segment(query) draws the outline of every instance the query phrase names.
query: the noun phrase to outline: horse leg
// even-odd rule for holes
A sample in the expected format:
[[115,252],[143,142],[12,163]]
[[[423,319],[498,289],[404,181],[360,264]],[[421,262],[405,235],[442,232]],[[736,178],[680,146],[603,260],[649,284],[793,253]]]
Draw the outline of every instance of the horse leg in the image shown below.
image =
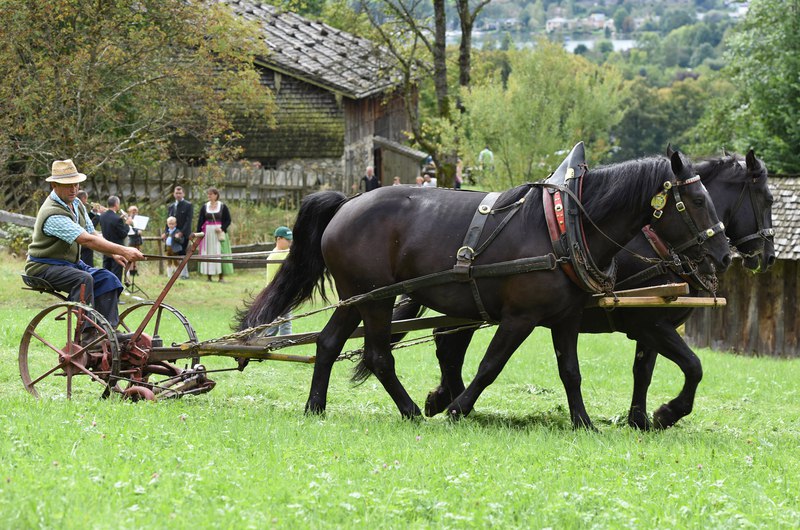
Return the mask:
[[[435,335],[436,355],[439,362],[441,374],[440,385],[428,394],[425,404],[425,415],[431,417],[445,410],[450,403],[454,401],[456,397],[464,391],[465,387],[462,376],[462,368],[467,349],[475,330],[470,328],[461,332]],[[434,333],[446,330],[444,329],[436,329]]]
[[367,303],[360,306],[365,332],[365,341],[363,362],[365,367],[374,374],[394,401],[403,417],[412,418],[421,416],[421,411],[400,382],[396,374],[394,357],[391,352],[391,328],[392,300]]
[[652,423],[647,413],[647,406],[646,404],[647,394],[651,381],[657,358],[658,352],[641,342],[637,341],[636,348],[636,353],[633,365],[633,382],[634,380],[632,399],[628,417],[628,422],[629,426],[643,430],[650,430],[652,427]]
[[447,408],[449,416],[454,419],[458,419],[469,414],[481,393],[495,380],[511,356],[535,328],[535,322],[531,319],[519,317],[510,318],[506,317],[500,323],[479,366],[477,374],[470,384]]
[[326,406],[327,394],[332,367],[342,350],[346,341],[356,328],[362,319],[356,307],[338,307],[316,340],[316,355],[309,397],[305,407],[305,412],[309,414],[319,414],[324,413]]
[[683,372],[685,379],[684,385],[679,395],[656,410],[653,415],[653,423],[655,428],[663,429],[670,427],[683,417],[691,413],[697,388],[703,376],[701,361],[697,356],[686,344],[672,325],[667,322],[656,322],[652,328],[644,330],[636,339],[645,343],[654,349],[653,345],[658,345],[658,352],[675,363]]
[[566,392],[573,428],[584,428],[592,430],[596,430],[586,410],[581,391],[581,384],[582,380],[580,372],[577,351],[578,329],[581,319],[568,319],[563,323],[551,328],[551,334],[559,371],[559,375]]

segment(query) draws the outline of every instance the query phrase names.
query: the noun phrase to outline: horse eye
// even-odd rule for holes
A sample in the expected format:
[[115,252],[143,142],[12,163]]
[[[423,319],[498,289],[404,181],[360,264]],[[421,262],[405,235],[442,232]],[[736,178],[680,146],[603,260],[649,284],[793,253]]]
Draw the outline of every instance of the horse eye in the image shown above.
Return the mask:
[[697,198],[693,200],[694,204],[699,207],[703,207],[705,203],[705,200],[702,198]]

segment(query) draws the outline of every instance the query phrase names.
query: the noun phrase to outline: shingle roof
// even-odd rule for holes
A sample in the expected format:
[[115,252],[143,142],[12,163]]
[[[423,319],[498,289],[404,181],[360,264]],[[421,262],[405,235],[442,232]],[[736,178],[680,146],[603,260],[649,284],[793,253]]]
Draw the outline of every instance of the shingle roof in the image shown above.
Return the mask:
[[800,260],[800,177],[770,176],[769,181],[774,200],[772,212],[775,231],[774,244],[777,258],[789,260]]
[[264,40],[272,53],[267,57],[259,58],[259,62],[285,73],[353,99],[359,99],[380,93],[396,85],[400,79],[399,74],[388,58],[388,53],[382,52],[374,42],[343,31],[323,23],[316,22],[261,2],[250,0],[215,0],[231,7],[234,12],[261,25]]

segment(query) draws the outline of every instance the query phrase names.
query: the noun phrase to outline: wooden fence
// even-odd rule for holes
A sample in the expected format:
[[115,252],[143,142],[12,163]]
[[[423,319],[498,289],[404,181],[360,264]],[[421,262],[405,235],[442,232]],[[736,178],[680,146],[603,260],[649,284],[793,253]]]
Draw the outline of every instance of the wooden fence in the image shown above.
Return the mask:
[[[149,203],[162,204],[170,200],[174,187],[181,184],[187,192],[187,199],[204,201],[206,196],[205,190],[212,185],[220,190],[222,199],[227,201],[246,200],[261,204],[272,204],[289,201],[298,205],[302,197],[321,188],[343,190],[346,184],[343,176],[329,171],[293,170],[276,170],[236,165],[226,166],[191,167],[184,165],[166,163],[157,168],[124,168],[101,172],[89,178],[83,186],[94,201],[103,202],[109,195],[118,195],[123,203]],[[3,200],[2,209],[34,215],[49,189],[49,185],[43,179],[34,182],[16,179],[12,176],[0,182],[0,196]]]

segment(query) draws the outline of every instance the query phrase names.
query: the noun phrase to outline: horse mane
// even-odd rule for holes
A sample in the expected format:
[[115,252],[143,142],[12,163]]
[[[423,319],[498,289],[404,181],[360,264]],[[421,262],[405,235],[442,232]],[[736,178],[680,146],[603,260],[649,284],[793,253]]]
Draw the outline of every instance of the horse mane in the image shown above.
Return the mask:
[[[583,180],[582,201],[589,216],[596,220],[600,220],[613,214],[618,211],[641,207],[643,197],[650,198],[662,187],[665,181],[674,179],[670,159],[663,157],[651,157],[602,166],[590,170]],[[689,160],[684,159],[687,165]]]
[[737,177],[746,175],[746,168],[743,163],[745,159],[741,155],[735,154],[727,154],[722,156],[706,157],[699,159],[694,165],[694,169],[697,174],[701,176],[702,180],[707,183],[711,182],[721,174],[730,170],[734,171]]
[[526,183],[502,192],[493,206],[494,209],[499,209],[509,205],[517,201],[526,195],[531,187],[531,183]]

